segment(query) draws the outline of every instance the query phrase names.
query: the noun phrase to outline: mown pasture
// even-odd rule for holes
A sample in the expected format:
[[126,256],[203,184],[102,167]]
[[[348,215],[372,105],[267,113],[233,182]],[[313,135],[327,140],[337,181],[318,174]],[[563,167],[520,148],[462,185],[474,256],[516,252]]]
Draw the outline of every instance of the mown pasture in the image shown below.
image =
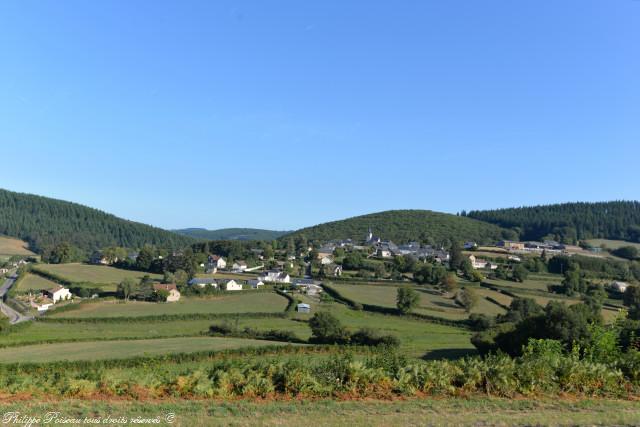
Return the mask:
[[238,291],[234,293],[228,293],[204,297],[182,297],[178,302],[162,303],[138,301],[106,300],[78,304],[77,308],[56,313],[55,310],[49,315],[54,318],[111,318],[168,315],[200,313],[228,313],[283,312],[289,303],[287,299],[273,292]]

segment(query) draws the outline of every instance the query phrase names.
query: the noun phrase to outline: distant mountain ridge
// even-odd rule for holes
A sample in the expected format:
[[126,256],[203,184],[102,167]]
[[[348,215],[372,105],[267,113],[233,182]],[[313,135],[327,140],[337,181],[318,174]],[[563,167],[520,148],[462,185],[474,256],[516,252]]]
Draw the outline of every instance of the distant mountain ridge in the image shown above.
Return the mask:
[[14,192],[0,189],[0,234],[17,238],[27,241],[31,250],[41,253],[61,242],[68,242],[86,251],[90,251],[108,246],[121,246],[131,248],[139,248],[146,244],[169,248],[180,248],[194,242],[192,238],[178,235],[166,230],[148,225],[123,219],[96,209],[71,202],[34,195]]
[[264,240],[268,241],[277,239],[292,232],[288,231],[278,231],[261,229],[245,228],[229,228],[213,230],[209,230],[204,228],[187,228],[185,229],[171,230],[175,233],[198,239],[211,240]]
[[362,241],[370,227],[375,236],[397,242],[403,242],[411,240],[420,240],[427,241],[433,244],[443,244],[452,240],[460,241],[471,240],[481,243],[493,242],[502,239],[516,237],[514,232],[492,224],[461,216],[425,210],[391,210],[339,220],[301,229],[283,237],[285,239],[302,237],[314,241],[323,241],[339,239],[351,239],[355,241]]

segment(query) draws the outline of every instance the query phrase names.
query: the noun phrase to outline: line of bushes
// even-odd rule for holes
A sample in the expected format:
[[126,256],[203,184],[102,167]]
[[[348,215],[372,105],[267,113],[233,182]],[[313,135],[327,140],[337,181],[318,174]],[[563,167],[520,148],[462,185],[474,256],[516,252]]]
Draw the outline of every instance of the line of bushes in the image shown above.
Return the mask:
[[338,291],[329,285],[323,283],[322,286],[325,292],[335,299],[349,306],[355,310],[371,312],[388,315],[400,316],[416,320],[429,321],[427,322],[451,326],[465,328],[469,328],[469,324],[467,320],[460,320],[446,319],[435,316],[432,316],[420,313],[413,313],[401,315],[398,310],[394,308],[362,303],[357,302],[343,295]]
[[278,330],[274,329],[263,331],[258,330],[248,327],[241,329],[236,328],[228,322],[224,322],[222,323],[210,325],[209,334],[210,336],[246,338],[277,341],[293,343],[306,343],[306,341],[296,336],[294,332],[286,330]]
[[[556,341],[531,341],[522,356],[514,358],[504,355],[492,355],[485,358],[473,357],[453,361],[409,362],[389,348],[381,348],[364,359],[356,359],[351,352],[326,358],[301,357],[305,352],[292,350],[290,358],[267,360],[256,351],[243,358],[218,358],[204,365],[181,370],[160,369],[149,366],[143,374],[123,371],[126,361],[118,366],[118,376],[99,368],[95,364],[75,365],[73,370],[65,370],[62,365],[20,366],[0,367],[0,388],[7,394],[31,394],[77,398],[116,397],[133,399],[194,398],[232,399],[243,398],[333,398],[342,400],[352,398],[392,398],[402,396],[462,396],[477,395],[516,398],[520,396],[554,396],[565,395],[637,399],[640,391],[640,352],[629,353],[627,358],[613,365],[590,362],[562,352]],[[103,363],[101,367],[114,366]]]
[[301,301],[293,297],[294,296],[289,293],[285,292],[279,289],[275,289],[277,294],[282,296],[288,300],[288,303],[286,308],[285,309],[285,313],[289,314],[294,312],[298,303]]

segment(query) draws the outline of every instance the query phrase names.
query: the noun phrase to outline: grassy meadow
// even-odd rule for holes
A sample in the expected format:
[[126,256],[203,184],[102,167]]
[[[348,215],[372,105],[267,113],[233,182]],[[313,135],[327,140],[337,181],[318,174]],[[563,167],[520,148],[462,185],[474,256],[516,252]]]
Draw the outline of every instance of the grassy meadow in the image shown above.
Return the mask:
[[50,280],[44,278],[40,276],[33,274],[26,274],[22,279],[18,281],[16,287],[16,291],[19,293],[31,291],[36,291],[55,288],[58,284]]
[[116,285],[126,278],[132,278],[139,281],[143,276],[148,275],[155,279],[161,279],[163,276],[137,271],[120,269],[108,266],[83,264],[77,263],[70,263],[68,264],[41,264],[37,265],[38,269],[51,273],[73,282],[89,282],[97,285],[104,284],[111,284],[114,291]]
[[0,256],[12,256],[14,255],[27,256],[36,255],[28,249],[28,243],[21,240],[4,236],[0,236]]
[[77,308],[57,313],[53,311],[49,316],[53,318],[106,318],[129,317],[203,313],[233,313],[280,312],[284,311],[288,303],[287,299],[275,293],[263,292],[239,291],[233,294],[225,294],[206,297],[182,297],[179,301],[170,303],[162,303],[135,301],[107,300],[78,304]]

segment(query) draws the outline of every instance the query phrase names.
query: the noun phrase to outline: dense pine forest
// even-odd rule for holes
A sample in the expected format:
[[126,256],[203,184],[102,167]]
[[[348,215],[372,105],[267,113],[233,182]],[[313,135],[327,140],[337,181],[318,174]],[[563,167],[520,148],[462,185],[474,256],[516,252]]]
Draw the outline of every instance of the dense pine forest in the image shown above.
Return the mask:
[[23,239],[29,243],[31,250],[41,253],[61,242],[68,242],[86,251],[103,248],[110,245],[132,248],[139,248],[146,244],[156,245],[160,247],[173,248],[185,246],[194,241],[190,237],[183,236],[158,228],[122,219],[98,210],[74,203],[33,195],[0,190],[0,234]]
[[435,245],[446,244],[452,240],[460,241],[467,240],[473,240],[482,243],[494,242],[501,239],[518,237],[513,232],[488,223],[465,217],[425,210],[393,210],[360,216],[338,221],[330,222],[302,229],[286,236],[285,238],[293,238],[302,236],[312,241],[319,241],[350,238],[357,242],[364,239],[368,229],[371,228],[374,234],[385,240],[391,240],[398,243],[414,240],[419,240]]
[[614,201],[612,202],[585,203],[581,202],[480,211],[471,211],[463,215],[472,218],[515,230],[522,240],[538,240],[549,238],[568,243],[574,243],[580,239],[601,238],[640,242],[640,201]]

